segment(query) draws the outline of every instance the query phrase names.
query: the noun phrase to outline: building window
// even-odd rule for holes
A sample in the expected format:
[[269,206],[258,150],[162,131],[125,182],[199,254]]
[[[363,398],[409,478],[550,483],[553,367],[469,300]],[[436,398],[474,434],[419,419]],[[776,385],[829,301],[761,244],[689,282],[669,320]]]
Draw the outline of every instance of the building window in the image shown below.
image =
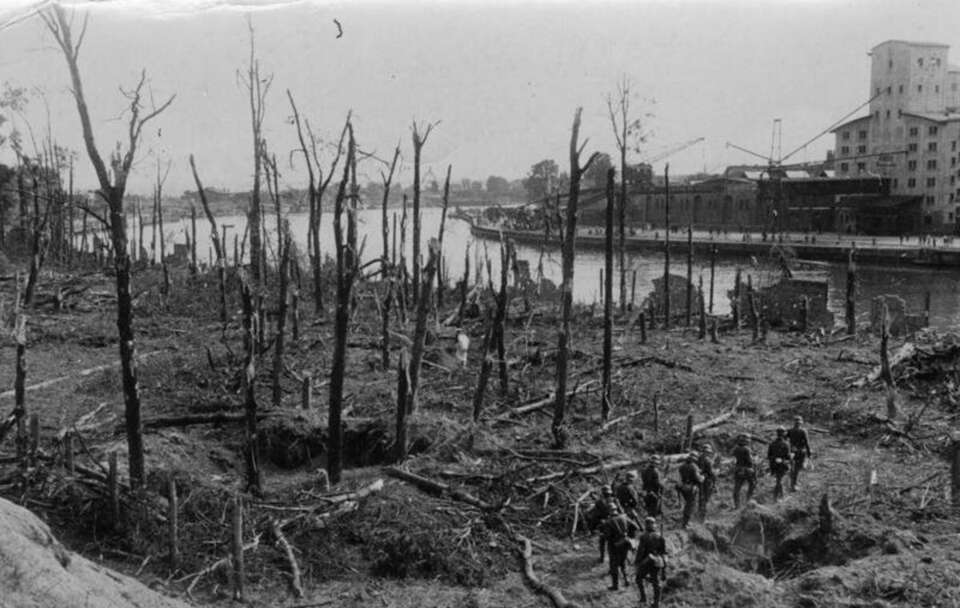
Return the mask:
[[904,88],[902,84],[898,86],[898,92],[899,94],[903,94],[903,92]]
[[866,169],[866,163],[862,162],[858,162],[857,164],[857,168],[858,172],[864,172]]
[[850,150],[849,146],[842,146],[840,149],[840,154],[844,156],[848,155],[850,151]]
[[940,91],[940,87],[939,85],[935,85],[935,93],[939,93]]
[[927,187],[935,187],[936,185],[936,178],[934,177],[929,177],[926,179],[926,183]]
[[930,142],[929,141],[927,150],[930,152],[936,152],[937,150],[937,142],[933,141],[934,142]]
[[949,212],[948,215],[948,219],[949,221],[953,221],[953,212]]
[[918,148],[918,144],[915,142],[908,144],[908,152],[917,152]]
[[926,204],[929,206],[933,206],[935,202],[935,198],[931,195],[929,195],[925,197]]
[[909,178],[908,181],[908,186],[909,188],[913,188],[916,187],[916,179],[914,178]]
[[926,168],[929,170],[936,170],[937,166],[937,162],[936,159],[929,159],[926,164]]
[[941,63],[941,59],[939,58],[934,58],[935,65],[936,67],[940,67]]
[[858,139],[861,140],[866,140],[868,134],[867,130],[859,130],[858,133]]
[[917,86],[917,91],[918,93],[922,92],[923,88],[922,84]]
[[950,178],[950,185],[953,186],[955,185],[955,181],[956,177],[953,175],[951,175]]
[[840,164],[840,171],[844,173],[848,172],[849,168],[849,164],[845,162]]
[[909,136],[913,137],[917,137],[919,134],[919,128],[917,127],[910,127],[909,130]]
[[880,94],[881,90],[878,86],[875,91],[875,96],[879,96]]
[[848,141],[850,138],[850,132],[848,131],[843,131],[841,134],[841,139],[844,141]]
[[911,171],[915,171],[917,168],[917,161],[915,160],[909,160],[907,164],[907,168]]
[[858,154],[864,154],[868,151],[866,145],[858,145],[857,150]]
[[890,109],[886,110],[886,118],[889,119],[890,117]]
[[893,61],[891,57],[889,60],[888,58],[888,70],[892,70],[893,65]]
[[892,183],[892,188],[894,189],[898,188],[898,180],[897,178],[893,178]]
[[923,67],[923,58],[918,58],[918,67]]
[[956,151],[957,149],[957,141],[955,140],[951,142],[951,151]]
[[951,157],[951,168],[955,167],[956,165],[956,157]]
[[938,131],[938,127],[936,126],[930,126],[928,129],[928,135],[932,136],[937,135]]

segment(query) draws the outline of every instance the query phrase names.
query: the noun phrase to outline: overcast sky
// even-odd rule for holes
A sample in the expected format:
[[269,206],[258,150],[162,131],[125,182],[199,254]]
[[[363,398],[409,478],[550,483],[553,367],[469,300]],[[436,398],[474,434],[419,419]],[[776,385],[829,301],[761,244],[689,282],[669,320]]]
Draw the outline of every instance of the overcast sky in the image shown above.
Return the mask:
[[[869,96],[869,48],[889,38],[934,41],[960,47],[960,3],[955,0],[688,1],[576,2],[286,2],[282,3],[152,0],[69,3],[91,19],[81,54],[81,69],[99,145],[105,156],[123,135],[124,100],[117,87],[131,87],[144,67],[156,101],[176,93],[174,104],[149,128],[129,190],[149,193],[157,157],[173,161],[166,191],[176,193],[193,186],[186,157],[193,152],[206,185],[238,189],[250,188],[252,142],[246,93],[236,76],[245,67],[250,47],[245,15],[252,15],[261,70],[274,77],[267,101],[266,138],[281,160],[284,185],[302,187],[304,178],[286,159],[295,142],[285,90],[291,89],[302,113],[324,137],[333,137],[352,108],[358,140],[365,149],[387,157],[398,140],[410,167],[410,121],[440,122],[424,150],[424,161],[439,179],[449,162],[455,178],[523,177],[535,161],[553,157],[565,168],[570,125],[576,106],[584,107],[582,133],[591,139],[587,149],[616,154],[604,99],[624,74],[634,82],[637,112],[651,113],[649,154],[700,136],[706,141],[669,158],[672,173],[721,170],[725,165],[756,160],[725,145],[729,141],[764,154],[770,152],[772,119],[782,118],[783,152],[789,152],[865,102]],[[41,91],[49,104],[51,129],[57,141],[80,152],[78,183],[92,188],[95,180],[82,146],[79,123],[67,89],[68,69],[38,17],[20,19],[35,2],[0,0],[0,81]],[[36,133],[47,128],[45,105],[36,92],[27,117]],[[818,160],[833,143],[829,134],[790,160]],[[379,168],[367,162],[365,176],[376,180]],[[952,62],[960,64],[960,48],[952,53]],[[334,18],[343,25],[339,39]],[[409,168],[400,179],[409,184]]]

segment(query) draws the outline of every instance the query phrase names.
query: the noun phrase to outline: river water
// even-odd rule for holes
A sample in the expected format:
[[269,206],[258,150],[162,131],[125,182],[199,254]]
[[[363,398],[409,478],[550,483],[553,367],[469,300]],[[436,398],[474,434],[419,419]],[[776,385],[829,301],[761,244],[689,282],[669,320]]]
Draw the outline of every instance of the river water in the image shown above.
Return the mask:
[[[941,269],[933,270],[920,267],[873,267],[860,265],[858,269],[857,311],[864,317],[869,314],[871,298],[881,294],[895,294],[905,299],[909,310],[921,312],[926,292],[931,295],[930,325],[939,329],[960,328],[960,272]],[[494,276],[499,272],[499,242],[472,238],[468,223],[447,217],[444,241],[444,256],[450,282],[457,280],[463,273],[465,252],[469,251],[471,262],[471,283],[474,279],[477,256],[482,260],[488,252]],[[737,268],[752,276],[755,284],[765,284],[776,280],[777,273],[771,269],[757,267],[751,258],[719,258],[716,265],[714,313],[727,313],[731,309],[726,293],[732,289]],[[580,249],[577,254],[575,269],[574,298],[581,303],[599,302],[601,293],[600,278],[604,262],[603,251]],[[636,296],[638,303],[652,288],[652,280],[663,275],[664,261],[662,253],[627,252],[629,292],[632,273],[636,271]],[[362,256],[364,261],[377,257],[382,252],[381,211],[370,209],[359,212],[359,240],[367,239]],[[841,264],[826,265],[814,275],[829,281],[829,307],[842,323],[845,297],[846,267]],[[561,272],[561,257],[558,248],[544,251],[543,266],[545,277],[559,284]],[[288,218],[296,241],[304,256],[306,251],[307,219],[305,214],[290,214]],[[242,234],[246,224],[243,215],[217,218],[218,225],[228,225],[228,255],[232,257],[233,234]],[[421,210],[425,239],[436,235],[439,229],[441,212],[437,207]],[[331,214],[322,217],[321,246],[325,254],[333,255],[333,236]],[[706,297],[709,289],[709,260],[705,253],[693,261],[693,281],[703,275]],[[185,243],[189,220],[168,226],[168,248],[172,249],[172,242]],[[198,217],[198,255],[205,258],[210,245],[208,223]],[[534,247],[518,246],[518,258],[529,262],[532,273],[536,273],[541,251]],[[671,258],[671,273],[683,276],[686,272],[686,256],[673,254]],[[391,225],[396,214],[399,232],[399,211],[390,208],[388,221]],[[267,227],[272,231],[276,225],[275,218],[267,218]],[[410,225],[406,257],[410,258]],[[614,297],[618,298],[618,283],[614,284]],[[150,240],[148,227],[145,240]]]

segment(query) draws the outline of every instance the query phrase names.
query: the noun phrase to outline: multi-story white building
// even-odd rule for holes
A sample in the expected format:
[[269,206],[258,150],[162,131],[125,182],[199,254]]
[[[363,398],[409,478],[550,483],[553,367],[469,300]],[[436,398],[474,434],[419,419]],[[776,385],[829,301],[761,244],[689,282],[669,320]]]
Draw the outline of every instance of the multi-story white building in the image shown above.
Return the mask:
[[871,69],[869,114],[844,123],[835,129],[835,167],[837,177],[854,177],[860,175],[877,175],[891,179],[891,195],[902,200],[915,199],[920,201],[919,224],[924,232],[954,232],[960,220],[960,170],[958,144],[960,140],[960,68],[948,64],[948,45],[890,40],[879,44],[870,51]]

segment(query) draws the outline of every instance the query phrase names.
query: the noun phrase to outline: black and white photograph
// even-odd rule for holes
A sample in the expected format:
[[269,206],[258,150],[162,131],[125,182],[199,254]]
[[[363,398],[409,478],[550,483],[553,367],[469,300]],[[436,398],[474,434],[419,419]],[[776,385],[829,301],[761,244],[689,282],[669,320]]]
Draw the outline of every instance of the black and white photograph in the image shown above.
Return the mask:
[[638,608],[948,608],[960,602],[960,2],[942,0],[0,0],[0,608]]

